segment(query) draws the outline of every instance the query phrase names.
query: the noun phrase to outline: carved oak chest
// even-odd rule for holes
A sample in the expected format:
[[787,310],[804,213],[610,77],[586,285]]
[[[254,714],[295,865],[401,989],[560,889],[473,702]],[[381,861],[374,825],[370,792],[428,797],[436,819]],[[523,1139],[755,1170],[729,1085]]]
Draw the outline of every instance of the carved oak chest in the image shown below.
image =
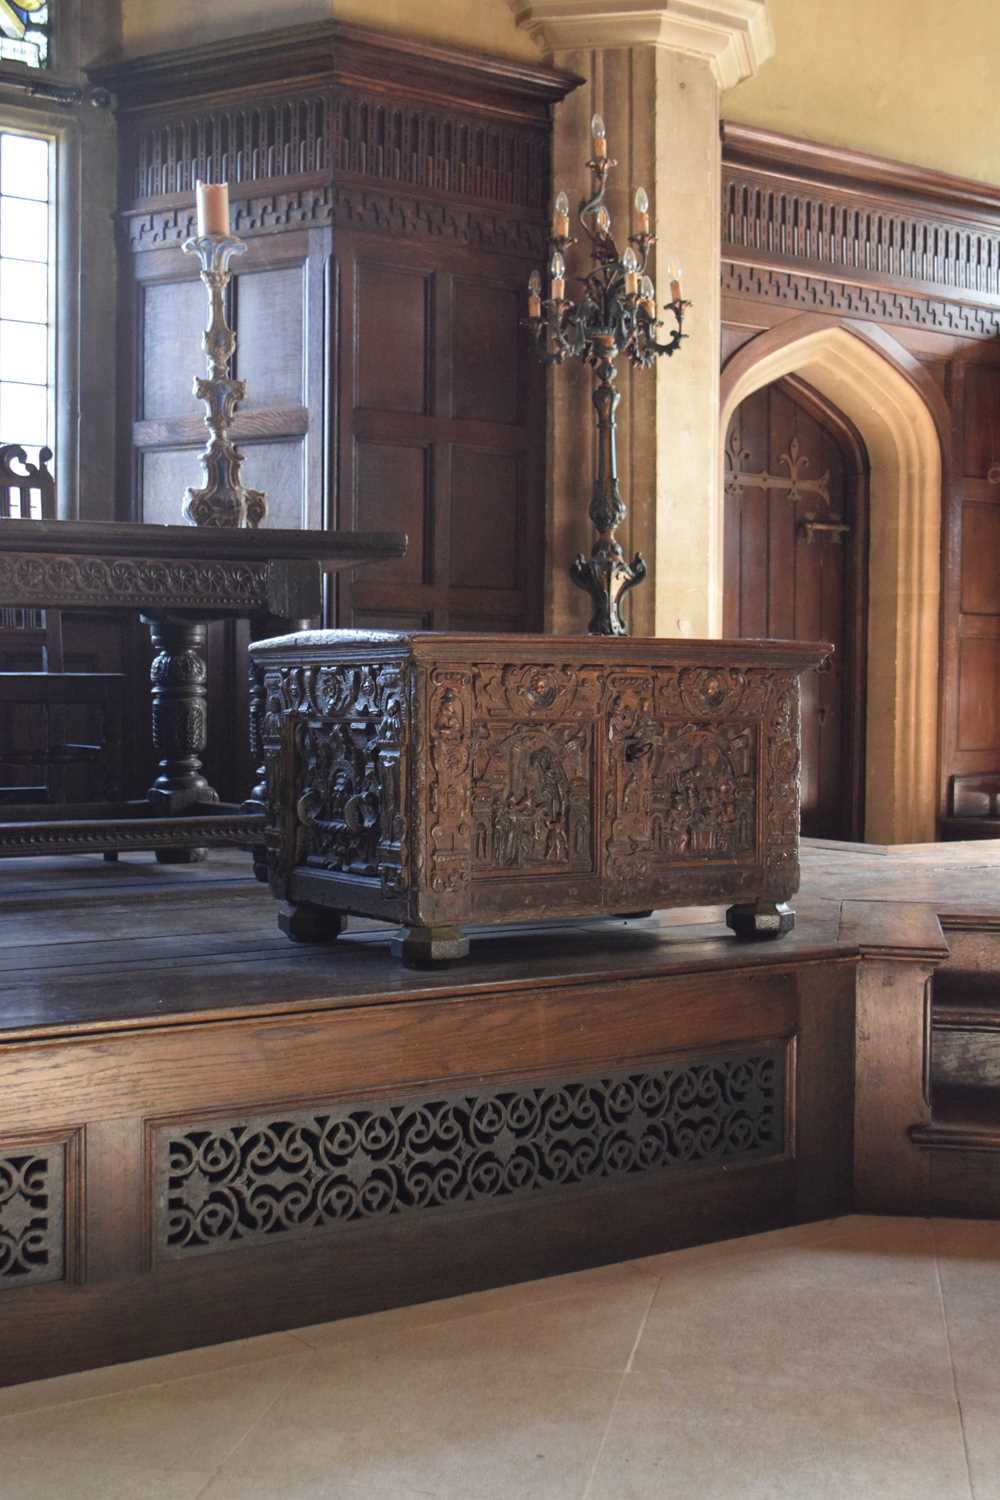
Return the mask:
[[729,923],[740,937],[781,936],[794,922],[785,902],[799,887],[799,675],[824,661],[830,646],[772,641],[708,641],[336,631],[311,631],[254,643],[256,731],[263,751],[271,833],[268,872],[284,932],[303,941],[326,941],[338,934],[348,913],[384,919],[409,929],[397,950],[413,963],[453,959],[468,951],[462,923],[633,913],[667,907],[730,902]]

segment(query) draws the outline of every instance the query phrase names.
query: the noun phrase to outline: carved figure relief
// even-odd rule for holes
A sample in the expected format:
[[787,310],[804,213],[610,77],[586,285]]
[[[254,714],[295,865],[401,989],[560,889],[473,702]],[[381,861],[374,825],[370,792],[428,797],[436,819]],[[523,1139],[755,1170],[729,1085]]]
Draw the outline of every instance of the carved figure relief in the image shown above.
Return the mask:
[[[406,706],[403,671],[397,664],[352,667],[290,667],[263,674],[262,736],[272,817],[279,818],[281,808],[294,808],[294,843],[290,856],[293,864],[305,863],[350,875],[380,879],[384,894],[396,893],[405,885],[405,824],[403,814],[403,779]],[[291,787],[281,779],[290,773],[281,753],[286,725],[290,734]],[[280,849],[274,856],[275,873],[290,855]]]
[[472,768],[472,796],[475,831],[474,874],[499,873],[527,868],[576,871],[593,869],[592,827],[593,737],[591,727],[572,724],[509,724],[477,726]]

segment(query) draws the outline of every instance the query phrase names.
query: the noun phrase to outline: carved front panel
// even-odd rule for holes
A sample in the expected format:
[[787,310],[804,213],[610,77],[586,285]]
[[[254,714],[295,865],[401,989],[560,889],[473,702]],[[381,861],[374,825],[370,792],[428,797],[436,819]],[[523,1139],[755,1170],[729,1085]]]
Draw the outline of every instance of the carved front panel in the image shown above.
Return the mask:
[[0,1149],[0,1289],[63,1280],[65,1272],[65,1144],[55,1143]]
[[625,1181],[649,1174],[778,1158],[786,1153],[787,1043],[755,1043],[714,1053],[675,1056],[593,1074],[410,1094],[404,1097],[332,1104],[225,1120],[165,1124],[154,1129],[155,1180],[154,1241],[157,1256],[174,1259],[418,1212],[467,1209],[506,1200]]
[[474,832],[473,876],[513,874],[524,871],[555,874],[594,869],[593,824],[594,726],[569,723],[500,723],[476,726],[471,771]]
[[[796,675],[762,668],[648,667],[496,663],[440,668],[428,672],[428,760],[426,795],[431,890],[437,919],[477,909],[500,914],[507,899],[526,912],[548,901],[586,905],[596,898],[571,877],[601,875],[604,904],[684,903],[692,872],[707,882],[713,870],[738,872],[732,900],[755,886],[781,900],[794,888],[797,854],[799,760]],[[519,884],[516,899],[478,885],[506,877],[538,877]],[[468,887],[474,880],[478,893],[472,903]]]

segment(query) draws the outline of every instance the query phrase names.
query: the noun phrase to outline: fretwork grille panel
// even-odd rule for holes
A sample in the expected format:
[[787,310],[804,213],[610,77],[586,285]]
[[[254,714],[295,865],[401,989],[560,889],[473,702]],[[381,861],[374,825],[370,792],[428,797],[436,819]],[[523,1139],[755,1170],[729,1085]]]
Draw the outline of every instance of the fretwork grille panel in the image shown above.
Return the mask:
[[156,1189],[154,1244],[160,1258],[182,1257],[420,1211],[465,1210],[492,1202],[614,1183],[649,1174],[781,1157],[786,1153],[786,1044],[780,1041],[693,1058],[689,1055],[587,1076],[501,1085],[255,1115],[225,1122],[207,1121],[159,1126],[153,1132]]
[[65,1272],[65,1144],[0,1148],[0,1289],[63,1280]]

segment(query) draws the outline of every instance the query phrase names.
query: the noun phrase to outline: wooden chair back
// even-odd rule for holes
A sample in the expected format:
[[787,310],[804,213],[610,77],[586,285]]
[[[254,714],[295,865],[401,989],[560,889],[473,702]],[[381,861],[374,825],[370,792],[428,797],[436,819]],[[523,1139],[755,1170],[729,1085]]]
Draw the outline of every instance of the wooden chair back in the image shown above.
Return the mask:
[[[48,466],[52,458],[51,450],[44,446],[40,451],[38,464],[30,463],[23,447],[14,444],[0,446],[0,522],[6,519],[56,519],[56,499],[54,478]],[[48,672],[62,672],[64,668],[62,617],[60,611],[6,607],[0,610],[0,658],[13,657],[24,670],[23,657],[38,651],[38,666]]]

